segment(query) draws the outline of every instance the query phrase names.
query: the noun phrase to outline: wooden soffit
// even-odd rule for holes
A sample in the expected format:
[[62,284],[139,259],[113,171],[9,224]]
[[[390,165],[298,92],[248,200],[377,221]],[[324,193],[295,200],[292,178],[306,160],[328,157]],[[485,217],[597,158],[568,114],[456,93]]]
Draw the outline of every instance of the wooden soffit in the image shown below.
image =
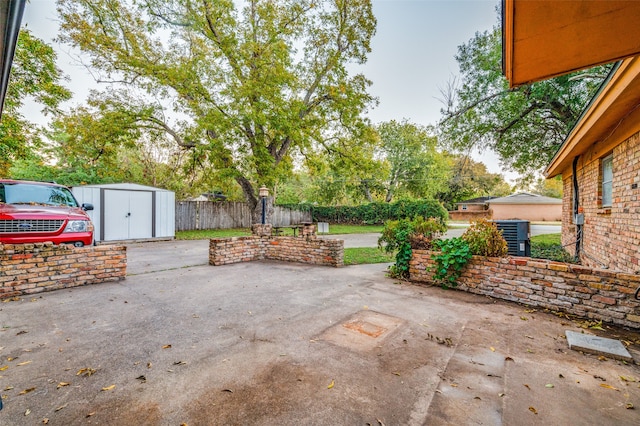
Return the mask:
[[574,158],[584,154],[589,150],[597,156],[601,156],[607,154],[618,144],[640,131],[640,56],[626,59],[616,66],[597,94],[592,100],[554,157],[544,173],[548,179],[560,174],[569,168]]
[[503,72],[508,79],[511,87],[546,79],[601,64],[609,63],[640,54],[640,0],[503,0],[502,20],[503,28]]

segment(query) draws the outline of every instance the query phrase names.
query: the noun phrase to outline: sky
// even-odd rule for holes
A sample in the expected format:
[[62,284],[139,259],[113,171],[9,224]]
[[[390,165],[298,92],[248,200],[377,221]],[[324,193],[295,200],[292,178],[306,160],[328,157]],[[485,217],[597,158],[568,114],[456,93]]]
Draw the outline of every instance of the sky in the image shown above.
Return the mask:
[[[373,82],[369,92],[379,98],[379,105],[368,114],[373,123],[406,118],[411,122],[422,125],[437,124],[442,106],[440,90],[459,73],[455,57],[458,46],[468,42],[478,32],[489,30],[500,22],[496,10],[499,0],[373,0],[373,10],[378,22],[377,31],[371,43],[372,50],[365,65],[356,69]],[[58,65],[70,78],[67,87],[75,93],[70,106],[83,103],[90,89],[97,85],[87,70],[78,63],[78,58],[69,47],[52,41],[57,36],[58,22],[54,0],[31,0],[27,3],[23,22],[34,34],[51,44],[58,53]],[[473,154],[476,160],[483,161],[491,172],[502,174],[511,181],[516,175],[503,170],[493,153]],[[38,115],[38,105],[28,104],[27,117]]]

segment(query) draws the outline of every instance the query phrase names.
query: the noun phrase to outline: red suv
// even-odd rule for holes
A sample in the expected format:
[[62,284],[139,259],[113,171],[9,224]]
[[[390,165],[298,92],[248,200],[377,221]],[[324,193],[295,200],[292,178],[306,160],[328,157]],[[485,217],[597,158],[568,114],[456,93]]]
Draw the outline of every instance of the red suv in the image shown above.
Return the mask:
[[56,244],[67,243],[79,247],[93,244],[93,224],[85,211],[93,210],[93,205],[86,203],[80,206],[68,187],[52,183],[24,181],[0,179],[0,243],[13,244],[18,244],[50,241]]

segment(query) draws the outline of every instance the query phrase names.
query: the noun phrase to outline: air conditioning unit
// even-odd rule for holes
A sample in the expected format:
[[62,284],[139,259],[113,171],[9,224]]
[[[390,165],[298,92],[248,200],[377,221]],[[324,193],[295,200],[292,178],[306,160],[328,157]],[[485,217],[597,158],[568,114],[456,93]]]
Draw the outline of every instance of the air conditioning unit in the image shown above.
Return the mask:
[[529,221],[523,220],[498,220],[494,222],[498,229],[503,231],[503,236],[507,243],[508,247],[508,254],[515,256],[530,256],[530,225]]

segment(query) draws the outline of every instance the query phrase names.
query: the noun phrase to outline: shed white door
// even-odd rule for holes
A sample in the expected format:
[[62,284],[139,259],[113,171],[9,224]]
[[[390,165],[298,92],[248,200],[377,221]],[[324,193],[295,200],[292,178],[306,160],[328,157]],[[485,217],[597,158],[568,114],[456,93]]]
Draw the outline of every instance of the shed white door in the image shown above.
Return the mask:
[[141,191],[105,190],[104,195],[104,240],[108,241],[134,239],[153,238],[153,192]]

